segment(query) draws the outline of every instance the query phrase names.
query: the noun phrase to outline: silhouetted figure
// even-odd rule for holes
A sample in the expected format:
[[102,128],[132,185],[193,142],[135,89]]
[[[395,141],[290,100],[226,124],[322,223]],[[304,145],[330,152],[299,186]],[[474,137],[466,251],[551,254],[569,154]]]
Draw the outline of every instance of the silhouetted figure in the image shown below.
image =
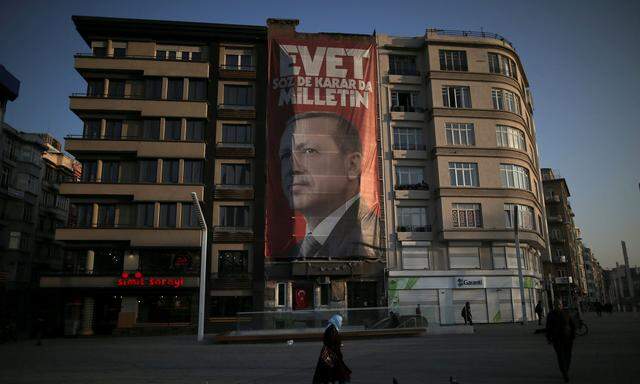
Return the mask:
[[391,318],[390,327],[392,328],[396,328],[400,325],[400,321],[398,315],[394,311],[390,311],[390,320]]
[[417,319],[417,325],[420,327],[424,326],[423,325],[422,310],[421,312],[420,304],[417,304],[416,310],[415,311]]
[[610,316],[613,310],[613,305],[610,303],[606,303],[604,306],[604,309]]
[[538,318],[538,325],[541,325],[541,320],[543,316],[543,309],[541,301],[538,301],[538,302],[535,308],[535,312]]
[[558,363],[565,382],[569,381],[568,371],[570,366],[573,342],[576,328],[573,320],[569,314],[562,310],[562,302],[556,301],[554,310],[549,313],[547,317],[546,328],[546,335],[548,342],[553,344],[554,349],[557,355]]
[[44,333],[45,323],[43,316],[39,316],[36,320],[36,337],[37,339],[36,346],[41,346],[42,344],[42,338]]
[[344,383],[350,381],[351,370],[346,365],[343,360],[343,356],[341,350],[341,340],[339,332],[342,325],[342,316],[337,314],[332,316],[324,333],[323,344],[313,378],[313,384]]
[[602,315],[603,306],[600,302],[596,302],[595,305],[595,309],[598,316],[599,317],[603,316]]
[[466,302],[461,312],[461,316],[463,317],[465,326],[466,325],[473,325],[472,318],[472,316],[469,302]]

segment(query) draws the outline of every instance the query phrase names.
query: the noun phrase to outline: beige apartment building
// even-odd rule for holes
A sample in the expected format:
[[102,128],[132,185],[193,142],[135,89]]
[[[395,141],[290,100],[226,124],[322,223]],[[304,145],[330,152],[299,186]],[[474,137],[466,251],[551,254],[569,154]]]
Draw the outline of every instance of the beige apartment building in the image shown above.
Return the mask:
[[506,322],[521,321],[522,313],[514,235],[514,206],[518,206],[521,259],[524,277],[526,315],[531,320],[535,305],[542,297],[541,255],[546,254],[546,224],[532,104],[528,81],[518,54],[510,43],[498,35],[478,32],[448,31],[429,29],[424,36],[410,37],[378,36],[382,147],[386,220],[389,305],[410,313],[419,304],[423,313],[433,322],[447,324],[462,322],[461,308],[470,301],[474,322]]

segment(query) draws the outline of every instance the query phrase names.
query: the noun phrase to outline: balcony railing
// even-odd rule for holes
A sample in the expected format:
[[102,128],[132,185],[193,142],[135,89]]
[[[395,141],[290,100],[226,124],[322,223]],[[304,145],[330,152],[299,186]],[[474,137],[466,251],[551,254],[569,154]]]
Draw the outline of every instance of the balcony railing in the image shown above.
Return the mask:
[[229,65],[223,64],[225,65],[220,65],[220,69],[232,71],[246,71],[248,72],[257,70],[255,66],[239,65]]
[[407,150],[422,151],[426,150],[426,145],[424,144],[414,144],[410,145],[400,144],[393,144],[393,149],[396,150]]
[[392,105],[390,109],[391,109],[391,112],[409,112],[424,113],[425,109],[421,107],[412,106],[396,105]]
[[161,186],[161,185],[184,186],[200,186],[204,185],[204,182],[192,183],[167,182],[155,181],[141,181],[138,179],[122,179],[118,180],[96,179],[86,180],[72,176],[68,176],[63,179],[63,183],[90,184],[101,184],[138,185],[156,185]]
[[81,135],[69,135],[65,136],[65,139],[76,139],[93,140],[116,141],[142,141],[165,142],[191,142],[200,143],[204,142],[204,139],[191,140],[187,139],[183,140],[172,140],[156,138],[152,138],[146,137],[139,135],[123,135],[117,136],[95,135],[87,135],[83,134]]
[[413,184],[407,184],[395,185],[395,189],[398,190],[424,190],[428,191],[429,187],[427,183],[423,181],[424,182]]
[[389,72],[389,75],[412,76],[420,76],[421,72],[416,69],[401,70],[397,69],[390,68],[388,74]]
[[253,231],[253,227],[247,226],[215,226],[214,228],[214,232],[238,233],[252,233]]
[[436,35],[449,36],[474,37],[481,38],[487,38],[499,40],[507,44],[515,49],[512,43],[501,35],[495,33],[480,31],[471,31],[455,30],[433,29],[428,29],[428,32],[438,34]]
[[65,227],[60,227],[63,229],[128,229],[151,230],[190,230],[199,229],[199,226],[187,227],[182,227],[178,228],[175,226],[146,226],[130,224],[121,224],[101,223],[96,224],[89,224],[85,225],[75,224],[70,224]]
[[404,225],[397,226],[397,232],[431,232],[433,227],[429,224],[428,224],[424,226],[412,226],[414,225],[402,226]]
[[76,53],[74,57],[95,58],[120,59],[135,59],[142,60],[165,61],[188,62],[198,62],[203,63],[209,61],[205,58],[193,59],[185,60],[181,58],[171,59],[163,58],[159,58],[154,55],[153,56],[145,55],[114,54],[88,53]]
[[106,99],[121,100],[125,99],[130,100],[161,101],[193,102],[206,102],[207,98],[206,97],[195,99],[181,99],[174,99],[158,97],[150,97],[143,94],[109,94],[107,91],[107,94],[102,93],[98,92],[76,92],[71,94],[71,97],[82,98],[93,98]]

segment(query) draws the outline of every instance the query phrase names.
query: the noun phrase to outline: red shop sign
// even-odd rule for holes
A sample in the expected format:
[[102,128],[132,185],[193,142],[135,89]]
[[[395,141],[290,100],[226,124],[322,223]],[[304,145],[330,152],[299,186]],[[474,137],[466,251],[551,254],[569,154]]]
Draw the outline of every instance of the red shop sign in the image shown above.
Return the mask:
[[184,277],[172,278],[148,277],[144,277],[141,272],[137,271],[132,276],[127,272],[123,272],[117,282],[117,286],[122,287],[139,287],[143,286],[156,287],[164,287],[179,288],[184,285]]

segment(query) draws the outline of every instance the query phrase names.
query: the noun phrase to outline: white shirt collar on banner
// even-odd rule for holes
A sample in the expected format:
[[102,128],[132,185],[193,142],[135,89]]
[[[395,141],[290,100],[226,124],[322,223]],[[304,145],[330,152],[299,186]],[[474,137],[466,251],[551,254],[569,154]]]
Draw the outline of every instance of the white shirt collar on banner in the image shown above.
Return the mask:
[[323,245],[328,237],[331,233],[338,222],[350,207],[360,198],[360,194],[357,194],[339,207],[324,219],[314,228],[309,229],[308,224],[305,230],[305,235],[311,234],[316,241]]

